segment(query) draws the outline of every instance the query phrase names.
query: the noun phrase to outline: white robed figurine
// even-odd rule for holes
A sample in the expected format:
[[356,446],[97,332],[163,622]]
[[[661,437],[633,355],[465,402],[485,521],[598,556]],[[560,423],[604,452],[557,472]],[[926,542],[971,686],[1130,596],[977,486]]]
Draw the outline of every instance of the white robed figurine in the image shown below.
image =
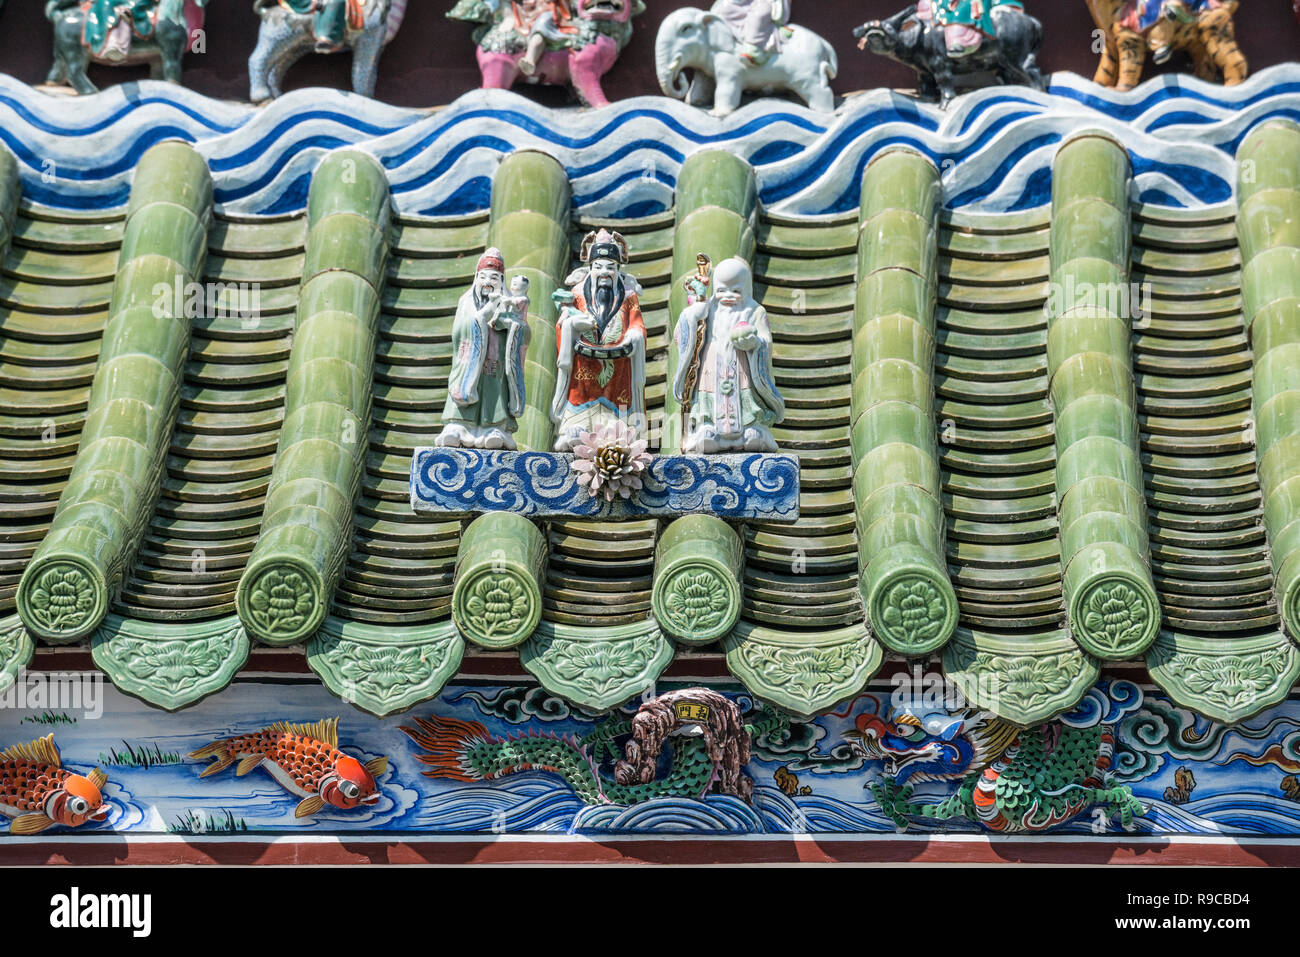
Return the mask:
[[525,403],[524,361],[530,334],[526,319],[529,306],[527,278],[514,276],[508,295],[504,289],[504,261],[499,249],[489,248],[478,262],[473,286],[460,297],[452,328],[453,361],[448,384],[448,394],[442,417],[444,426],[434,445],[490,449],[516,449],[513,434]]
[[772,368],[772,338],[766,311],[752,296],[752,274],[744,259],[730,258],[719,264],[713,271],[713,295],[682,310],[676,328],[679,362],[672,389],[683,410],[683,452],[713,453],[743,451],[776,452],[778,447],[769,427],[783,420],[785,405],[775,385]]
[[761,65],[771,52],[780,52],[782,36],[780,28],[788,22],[790,13],[788,0],[717,0],[711,10],[726,23],[742,46],[741,56],[756,65]]

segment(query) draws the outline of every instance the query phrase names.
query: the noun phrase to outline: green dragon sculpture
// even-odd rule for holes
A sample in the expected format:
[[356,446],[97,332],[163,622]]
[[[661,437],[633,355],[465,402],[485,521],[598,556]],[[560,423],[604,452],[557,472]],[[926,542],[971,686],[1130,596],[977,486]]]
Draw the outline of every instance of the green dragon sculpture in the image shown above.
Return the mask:
[[[1113,728],[1103,725],[1080,728],[1054,722],[1022,730],[986,712],[969,710],[953,714],[942,712],[915,714],[904,710],[885,722],[873,713],[858,716],[856,730],[845,732],[867,758],[882,761],[887,777],[868,786],[883,811],[901,829],[917,820],[938,822],[964,817],[991,831],[1007,833],[1043,831],[1064,823],[1096,805],[1108,820],[1116,814],[1125,830],[1146,811],[1127,786],[1109,786],[1107,777],[1114,751]],[[916,782],[960,780],[957,792],[933,804],[911,800]]]
[[[750,802],[754,784],[744,770],[749,760],[752,736],[775,727],[783,719],[767,709],[757,712],[755,723],[742,724],[739,708],[728,698],[709,689],[693,688],[664,694],[643,704],[632,718],[614,717],[581,738],[534,732],[503,738],[492,737],[482,723],[447,717],[414,718],[416,726],[400,728],[425,752],[416,758],[429,767],[424,776],[464,781],[481,781],[530,770],[549,771],[559,775],[584,803],[630,805],[664,797],[702,798],[707,793],[728,793]],[[660,776],[659,759],[665,742],[672,739],[672,766]],[[613,777],[600,770],[609,760],[615,760]]]

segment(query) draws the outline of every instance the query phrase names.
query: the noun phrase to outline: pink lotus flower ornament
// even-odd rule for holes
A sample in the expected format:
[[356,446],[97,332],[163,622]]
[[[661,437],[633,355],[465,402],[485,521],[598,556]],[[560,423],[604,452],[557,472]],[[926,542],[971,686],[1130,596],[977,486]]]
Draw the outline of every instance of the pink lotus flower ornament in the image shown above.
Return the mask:
[[612,502],[616,496],[626,499],[630,498],[633,491],[643,488],[642,474],[651,462],[647,440],[638,438],[637,432],[620,421],[579,435],[578,443],[573,448],[574,459],[571,467],[578,473],[577,482],[585,486],[593,497],[599,495]]

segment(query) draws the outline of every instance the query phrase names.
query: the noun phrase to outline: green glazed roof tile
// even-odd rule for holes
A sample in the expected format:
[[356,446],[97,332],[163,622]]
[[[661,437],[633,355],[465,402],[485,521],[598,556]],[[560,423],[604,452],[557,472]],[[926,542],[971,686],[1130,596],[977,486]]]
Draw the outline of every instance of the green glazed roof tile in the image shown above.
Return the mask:
[[[679,209],[628,221],[569,220],[567,184],[547,157],[527,153],[487,215],[396,218],[376,325],[370,421],[347,525],[329,614],[308,645],[309,662],[333,693],[374,714],[393,713],[434,696],[458,667],[465,644],[452,619],[461,526],[411,515],[405,489],[408,455],[437,434],[450,364],[450,319],[484,245],[542,238],[550,282],[564,278],[584,232],[605,225],[626,235],[649,334],[648,405],[662,409],[681,254],[694,242],[676,223],[707,225],[747,244],[771,318],[787,420],[774,430],[782,449],[801,453],[804,491],[798,524],[757,523],[742,530],[731,607],[739,618],[716,645],[756,696],[806,716],[855,694],[885,655],[867,628],[858,582],[864,535],[883,542],[923,525],[891,522],[878,495],[861,529],[851,480],[865,430],[857,420],[880,396],[855,390],[855,311],[873,300],[857,292],[858,213],[792,218],[759,212],[745,165],[730,155],[679,196]],[[1285,181],[1241,190],[1236,203],[1187,212],[1133,204],[1126,238],[1107,235],[1097,249],[1131,245],[1130,279],[1151,284],[1150,312],[1132,331],[1133,460],[1140,512],[1133,541],[1149,538],[1151,578],[1165,628],[1146,656],[1153,676],[1181,704],[1225,722],[1277,701],[1297,676],[1279,597],[1300,593],[1300,561],[1285,561],[1299,539],[1278,454],[1262,464],[1255,449],[1284,439],[1291,419],[1284,401],[1252,413],[1252,387],[1279,390],[1292,363],[1261,357],[1289,340],[1285,302],[1259,309],[1252,350],[1241,308],[1276,299],[1247,255],[1289,235],[1269,210],[1288,206]],[[935,288],[932,427],[937,488],[921,511],[939,539],[935,562],[952,587],[958,627],[942,653],[946,670],[972,702],[1018,724],[1036,723],[1070,707],[1096,676],[1097,664],[1069,630],[1057,520],[1056,443],[1079,424],[1048,403],[1047,255],[1063,226],[1045,207],[1021,213],[933,212]],[[95,659],[125,684],[148,656],[186,650],[166,643],[233,620],[234,591],[260,538],[285,411],[286,380],[309,228],[305,215],[215,220],[207,232],[206,281],[260,283],[256,315],[194,319],[194,335],[178,379],[180,405],[166,449],[160,493],[111,605],[121,634],[95,637]],[[0,591],[0,614],[12,611],[18,577],[39,546],[74,466],[97,360],[124,223],[120,210],[80,217],[17,204],[0,281]],[[654,620],[658,528],[654,523],[604,524],[564,521],[542,530],[550,554],[535,576],[542,620],[518,645],[521,658],[547,689],[598,711],[648,690],[673,656],[673,642]],[[546,349],[529,350],[530,404],[554,388]],[[876,226],[899,218],[881,214],[915,189],[881,191]],[[1075,201],[1099,190],[1094,171],[1066,183]],[[1248,675],[1250,702],[1231,700],[1226,675]],[[1274,123],[1244,151],[1292,135]],[[380,209],[369,186],[352,199],[367,211]],[[541,302],[535,328],[550,328],[549,302]],[[546,416],[529,417],[540,444]],[[318,220],[343,209],[317,204]]]
[[824,711],[859,692],[883,662],[883,650],[862,624],[832,629],[804,632],[759,626],[742,622],[725,641],[728,669],[756,696],[799,717],[807,717]]
[[673,657],[673,645],[652,619],[639,622],[602,628],[578,627],[544,621],[520,648],[520,662],[549,691],[594,711],[607,710],[651,689]]
[[247,660],[250,645],[247,634],[237,618],[231,616],[198,624],[154,623],[109,615],[98,628],[91,643],[92,655],[96,665],[123,691],[160,708],[175,710],[191,705],[225,687]]
[[330,691],[348,703],[379,717],[403,711],[423,701],[434,698],[459,668],[464,650],[464,643],[450,622],[402,627],[376,625],[329,616],[307,646],[308,664]]
[[972,629],[959,628],[944,652],[943,661],[945,671],[969,702],[1017,724],[1027,726],[1041,723],[1073,707],[1095,682],[1099,674],[1098,661],[1080,649],[1068,633],[1047,627],[1032,637]]
[[8,689],[31,660],[35,650],[35,643],[17,615],[11,614],[0,620],[0,693]]
[[1285,699],[1300,674],[1300,650],[1277,631],[1223,640],[1170,631],[1161,634],[1147,655],[1148,670],[1154,680],[1177,703],[1190,707],[1214,720],[1229,724],[1243,720]]

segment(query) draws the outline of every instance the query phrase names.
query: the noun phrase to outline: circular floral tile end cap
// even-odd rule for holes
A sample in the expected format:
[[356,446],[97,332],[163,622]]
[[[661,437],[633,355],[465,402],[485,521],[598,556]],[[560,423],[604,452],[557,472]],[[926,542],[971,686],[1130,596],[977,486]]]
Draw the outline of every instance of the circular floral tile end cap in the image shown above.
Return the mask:
[[74,642],[89,635],[99,625],[107,611],[107,585],[101,570],[87,562],[72,557],[59,556],[32,563],[23,577],[17,598],[19,615],[32,634],[51,643]]
[[691,563],[677,567],[653,590],[653,611],[662,628],[678,640],[690,644],[708,644],[726,635],[734,625],[739,613],[741,600],[739,583],[723,569],[707,563]]
[[928,568],[915,568],[883,580],[869,600],[871,626],[876,635],[893,650],[910,654],[922,654],[943,646],[951,636],[957,624],[958,610],[956,598],[951,585],[944,576]]
[[541,596],[536,582],[527,572],[505,563],[498,563],[497,567],[489,565],[457,577],[453,599],[453,618],[464,637],[483,647],[496,650],[514,647],[527,639],[537,627],[541,616]]
[[253,569],[242,578],[236,596],[237,613],[248,631],[264,643],[277,646],[292,644],[309,638],[320,627],[326,612],[321,596],[322,589],[317,572],[282,559],[276,559]]
[[1145,583],[1123,573],[1110,573],[1090,581],[1070,601],[1070,619],[1075,638],[1084,649],[1102,659],[1122,659],[1141,654],[1153,643],[1159,629],[1161,616],[1156,597]]

